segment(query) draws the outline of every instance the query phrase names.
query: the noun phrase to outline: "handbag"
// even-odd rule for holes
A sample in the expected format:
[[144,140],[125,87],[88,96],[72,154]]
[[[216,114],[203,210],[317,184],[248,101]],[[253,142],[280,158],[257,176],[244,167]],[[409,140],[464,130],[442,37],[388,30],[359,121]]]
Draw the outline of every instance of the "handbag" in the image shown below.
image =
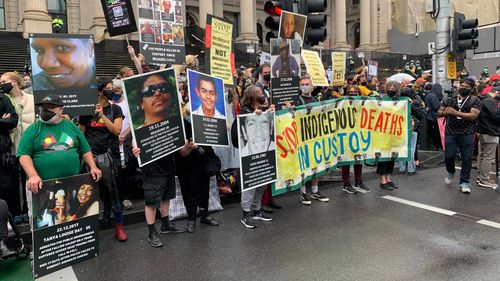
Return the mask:
[[204,150],[205,150],[203,159],[204,159],[205,164],[206,174],[211,177],[216,175],[220,172],[221,168],[222,167],[220,158],[215,154],[214,150],[210,147],[205,147]]

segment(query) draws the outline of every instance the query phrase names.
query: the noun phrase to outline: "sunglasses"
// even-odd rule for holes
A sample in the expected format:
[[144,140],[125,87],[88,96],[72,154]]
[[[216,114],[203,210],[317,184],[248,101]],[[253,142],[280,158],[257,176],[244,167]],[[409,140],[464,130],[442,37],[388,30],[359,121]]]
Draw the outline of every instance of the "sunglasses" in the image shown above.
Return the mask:
[[141,90],[141,94],[146,97],[153,97],[158,89],[160,93],[164,94],[168,94],[170,93],[169,89],[169,85],[166,83],[160,83],[158,84],[157,84],[146,87]]

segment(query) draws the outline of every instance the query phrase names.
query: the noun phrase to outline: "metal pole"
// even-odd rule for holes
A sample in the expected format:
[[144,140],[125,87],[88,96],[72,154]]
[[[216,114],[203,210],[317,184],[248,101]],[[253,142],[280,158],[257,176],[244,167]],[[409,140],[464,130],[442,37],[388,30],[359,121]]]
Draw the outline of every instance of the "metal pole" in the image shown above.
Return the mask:
[[435,52],[432,56],[432,84],[435,84],[437,80],[437,58]]
[[449,80],[447,80],[447,56],[449,52],[450,43],[450,0],[437,0],[439,3],[439,14],[436,20],[436,36],[435,53],[437,57],[437,82],[441,84],[445,89],[451,87],[451,84]]

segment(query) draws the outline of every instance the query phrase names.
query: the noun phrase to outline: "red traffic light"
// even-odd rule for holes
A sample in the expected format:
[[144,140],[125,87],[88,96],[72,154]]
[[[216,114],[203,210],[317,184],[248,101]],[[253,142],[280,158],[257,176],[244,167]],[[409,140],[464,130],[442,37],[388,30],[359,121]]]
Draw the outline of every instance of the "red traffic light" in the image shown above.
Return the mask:
[[282,9],[281,8],[281,2],[279,1],[266,1],[264,5],[264,11],[268,14],[272,16],[280,16],[281,14]]

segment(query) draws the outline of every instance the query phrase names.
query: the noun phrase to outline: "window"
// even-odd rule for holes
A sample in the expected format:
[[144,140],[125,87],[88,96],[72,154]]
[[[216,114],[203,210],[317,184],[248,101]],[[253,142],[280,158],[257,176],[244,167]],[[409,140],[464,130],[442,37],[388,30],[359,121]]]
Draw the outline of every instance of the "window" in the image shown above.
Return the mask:
[[47,2],[48,12],[52,19],[57,18],[61,18],[59,19],[63,20],[64,24],[60,32],[63,33],[67,33],[68,29],[67,24],[68,26],[67,17],[67,8],[66,1],[64,0],[47,0]]
[[353,6],[358,5],[359,5],[359,0],[352,0],[352,4]]
[[2,0],[0,0],[0,29],[6,29],[5,14],[4,1]]

